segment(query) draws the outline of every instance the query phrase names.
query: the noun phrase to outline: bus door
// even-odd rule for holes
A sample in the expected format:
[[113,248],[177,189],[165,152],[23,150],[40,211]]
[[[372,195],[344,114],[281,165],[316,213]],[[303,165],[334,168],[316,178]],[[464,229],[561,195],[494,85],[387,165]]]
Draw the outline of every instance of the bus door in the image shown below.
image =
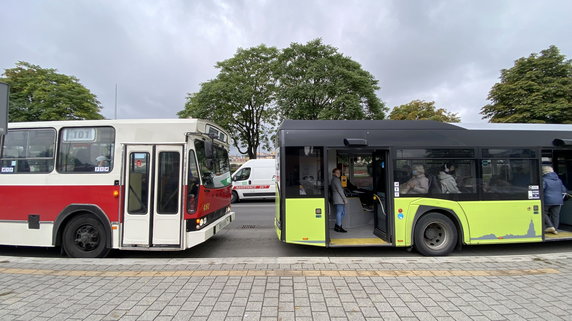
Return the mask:
[[374,218],[374,234],[385,241],[390,242],[388,227],[390,223],[389,220],[390,218],[388,206],[388,199],[392,198],[393,187],[388,186],[388,180],[387,169],[388,163],[387,158],[388,152],[384,150],[377,150],[373,152],[372,166],[373,170],[372,172],[373,178],[374,200],[374,209],[375,213]]
[[142,246],[146,247],[161,246],[180,246],[181,240],[181,193],[182,161],[183,145],[130,145],[126,146],[125,193],[123,232],[123,246]]
[[[572,189],[572,150],[554,150],[553,156],[552,163],[554,170],[562,181],[570,193]],[[560,215],[560,224],[561,228],[565,228],[568,230],[572,230],[572,199],[564,200],[564,204],[561,210]]]

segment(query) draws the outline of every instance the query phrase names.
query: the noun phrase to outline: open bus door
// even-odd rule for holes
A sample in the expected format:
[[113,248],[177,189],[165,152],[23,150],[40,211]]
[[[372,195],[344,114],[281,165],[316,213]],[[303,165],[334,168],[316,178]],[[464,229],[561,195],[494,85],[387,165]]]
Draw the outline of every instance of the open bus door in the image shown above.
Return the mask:
[[[340,169],[342,173],[342,184],[348,202],[345,207],[345,215],[342,220],[342,226],[347,232],[339,232],[335,230],[336,218],[336,210],[330,200],[329,222],[327,228],[330,246],[390,246],[390,238],[388,208],[388,194],[393,191],[388,184],[387,158],[388,150],[357,148],[332,149],[327,150],[327,169],[330,174],[334,168]],[[329,192],[327,197],[332,198]]]
[[389,186],[387,167],[388,163],[387,158],[388,152],[384,150],[376,150],[373,155],[372,164],[373,171],[374,207],[374,234],[387,242],[391,242],[388,229],[390,225],[389,219],[390,217],[388,207],[389,202],[388,201],[392,195],[393,191],[393,186]]
[[125,153],[126,157],[125,180],[125,201],[122,234],[123,232],[122,246],[136,246],[147,247],[162,246],[179,247],[181,243],[181,211],[182,161],[183,145],[127,145]]
[[[572,150],[554,150],[552,162],[552,166],[570,193],[572,189]],[[560,224],[559,228],[567,232],[565,233],[560,233],[559,237],[552,237],[552,235],[545,234],[545,236],[551,236],[552,239],[558,238],[559,239],[566,237],[572,237],[572,198],[567,200],[565,200],[560,212]]]

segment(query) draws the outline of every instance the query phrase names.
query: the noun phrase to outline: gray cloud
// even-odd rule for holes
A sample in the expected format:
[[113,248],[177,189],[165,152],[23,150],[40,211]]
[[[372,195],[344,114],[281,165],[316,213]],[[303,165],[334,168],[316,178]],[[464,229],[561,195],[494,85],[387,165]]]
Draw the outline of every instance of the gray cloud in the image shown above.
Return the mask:
[[262,44],[283,48],[294,42],[303,43],[318,37],[360,63],[381,82],[380,98],[390,107],[406,103],[414,99],[434,100],[438,106],[460,114],[464,122],[480,121],[479,112],[492,85],[498,80],[500,69],[511,67],[515,59],[544,49],[554,43],[570,58],[572,45],[568,39],[572,24],[568,14],[572,8],[570,1],[302,1],[91,1],[81,0],[41,1],[3,1],[3,9],[0,13],[0,30],[8,30],[0,43],[0,69],[12,68],[17,60],[23,60],[75,76],[98,97],[104,106],[103,113],[107,118],[114,118],[114,88],[118,84],[119,118],[150,118],[173,117],[183,108],[187,93],[197,91],[201,83],[216,76],[215,63],[231,57],[239,47],[245,48]]

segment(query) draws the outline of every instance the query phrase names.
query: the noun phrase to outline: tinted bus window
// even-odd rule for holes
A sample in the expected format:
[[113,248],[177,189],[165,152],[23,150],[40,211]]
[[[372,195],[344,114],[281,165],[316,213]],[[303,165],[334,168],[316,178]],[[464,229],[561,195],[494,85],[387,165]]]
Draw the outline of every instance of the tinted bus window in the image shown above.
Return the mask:
[[188,178],[187,195],[187,211],[190,215],[196,212],[198,204],[198,198],[200,182],[200,174],[197,165],[195,153],[192,149],[189,152]]
[[158,197],[158,201],[157,212],[160,214],[178,214],[180,177],[179,173],[180,167],[180,154],[177,152],[160,152],[159,154],[158,191],[157,189]]
[[525,199],[529,199],[529,190],[539,188],[538,164],[538,160],[518,159],[490,159],[481,161],[481,166],[483,181],[483,195],[485,199],[499,199],[508,200],[512,199],[516,200]]
[[536,158],[537,156],[536,151],[529,149],[482,149],[483,159],[494,158]]
[[[212,155],[206,155],[205,148],[205,142],[201,140],[195,140],[195,148],[203,185],[208,188],[219,188],[228,186],[231,184],[230,173],[230,165],[227,151],[223,147],[213,144],[212,151]],[[210,158],[206,156],[211,156]]]
[[128,197],[128,214],[145,214],[147,213],[149,194],[149,153],[136,152],[138,153],[131,153],[129,160],[129,174]]
[[323,156],[323,148],[307,146],[305,147],[286,147],[285,167],[286,193],[286,197],[307,197],[309,198],[324,197],[324,193]]
[[475,153],[473,149],[400,149],[396,151],[397,158],[446,158],[444,159],[453,158],[475,158]]
[[111,171],[113,167],[113,156],[115,137],[115,132],[113,128],[109,127],[77,127],[73,128],[65,128],[61,130],[58,151],[57,171],[64,173],[106,173]]
[[1,174],[22,173],[47,173],[53,171],[54,165],[55,129],[29,129],[27,130],[10,130],[6,136],[3,148],[3,157],[1,160]]
[[[400,189],[400,196],[415,196],[419,194],[428,194],[432,197],[450,199],[464,199],[476,197],[477,187],[476,171],[475,160],[449,159],[431,159],[427,160],[397,160],[394,175],[394,180],[399,183]],[[473,195],[467,198],[467,194]]]

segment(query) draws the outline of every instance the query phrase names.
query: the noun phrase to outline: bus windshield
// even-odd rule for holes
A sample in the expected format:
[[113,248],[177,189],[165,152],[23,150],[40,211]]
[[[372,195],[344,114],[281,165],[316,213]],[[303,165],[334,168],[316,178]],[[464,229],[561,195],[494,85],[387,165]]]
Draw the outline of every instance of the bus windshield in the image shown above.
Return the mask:
[[207,188],[220,188],[228,186],[231,184],[230,173],[230,167],[228,153],[224,147],[213,144],[212,149],[212,158],[207,157],[207,154],[205,148],[205,142],[200,140],[196,140],[195,145],[199,166],[199,170],[201,174],[202,184]]

